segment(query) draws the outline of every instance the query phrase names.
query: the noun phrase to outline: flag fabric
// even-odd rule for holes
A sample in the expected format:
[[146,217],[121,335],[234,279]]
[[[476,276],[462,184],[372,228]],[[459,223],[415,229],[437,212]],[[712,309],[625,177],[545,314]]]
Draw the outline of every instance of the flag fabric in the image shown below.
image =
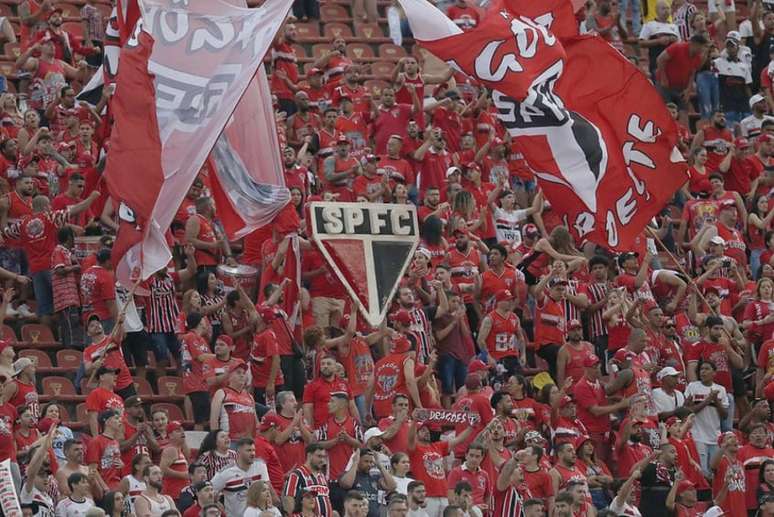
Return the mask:
[[[235,6],[221,0],[190,0],[184,5],[174,0],[144,0],[140,6],[142,17],[121,51],[120,68],[111,107],[115,121],[106,165],[105,176],[110,193],[118,207],[119,231],[112,253],[117,279],[128,286],[134,277],[145,279],[168,264],[171,254],[165,235],[179,206],[245,91],[255,75],[276,33],[290,9],[293,0],[268,0],[261,8],[251,9]],[[268,138],[253,143],[258,149],[272,144]]]
[[449,25],[451,21],[425,0],[400,0],[416,39],[438,57],[492,90],[492,98],[499,119],[520,148],[544,191],[552,209],[560,214],[568,227],[579,240],[590,240],[611,249],[627,249],[651,218],[658,213],[687,178],[685,162],[676,147],[677,129],[660,96],[644,75],[616,50],[598,36],[578,36],[570,0],[552,0],[543,4],[522,0],[499,0],[498,9],[489,9],[476,29],[463,33]]

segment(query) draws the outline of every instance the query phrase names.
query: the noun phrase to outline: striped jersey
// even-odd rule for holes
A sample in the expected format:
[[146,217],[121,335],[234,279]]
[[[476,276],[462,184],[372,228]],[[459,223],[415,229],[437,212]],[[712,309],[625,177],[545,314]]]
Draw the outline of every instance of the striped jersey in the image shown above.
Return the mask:
[[244,470],[236,464],[222,470],[213,477],[211,482],[216,493],[221,493],[224,497],[224,507],[227,515],[230,516],[244,515],[247,505],[246,501],[248,488],[255,482],[260,480],[268,484],[270,481],[267,468],[265,462],[261,459],[256,459],[250,466],[248,470]]
[[289,473],[282,491],[283,496],[293,497],[296,502],[295,512],[300,509],[302,494],[302,490],[309,490],[314,491],[317,495],[317,503],[316,514],[325,517],[329,517],[333,515],[333,511],[330,499],[330,491],[327,478],[322,472],[313,473],[306,465],[301,465],[293,470]]
[[176,329],[176,324],[180,310],[177,302],[175,284],[177,274],[173,273],[172,275],[168,274],[162,277],[154,274],[148,281],[150,290],[148,318],[148,331],[151,333],[174,333]]

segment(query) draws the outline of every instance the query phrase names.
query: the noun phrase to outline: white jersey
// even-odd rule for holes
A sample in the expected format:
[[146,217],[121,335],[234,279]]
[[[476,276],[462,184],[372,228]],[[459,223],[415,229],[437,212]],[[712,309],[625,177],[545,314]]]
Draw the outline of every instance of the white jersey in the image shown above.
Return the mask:
[[56,517],[84,517],[89,510],[95,506],[93,499],[87,498],[80,502],[74,500],[70,497],[67,497],[59,502],[56,508]]
[[159,494],[158,497],[162,498],[159,500],[153,499],[143,494],[137,497],[141,497],[148,501],[150,506],[150,513],[151,517],[161,517],[162,514],[167,511],[175,508],[174,504],[173,504],[171,499],[167,496]]
[[127,480],[128,492],[124,502],[125,511],[129,514],[134,515],[135,513],[135,500],[146,488],[145,482],[137,479],[133,475],[128,475],[124,477]]
[[527,210],[520,209],[509,211],[504,210],[497,206],[492,213],[496,232],[496,237],[498,242],[506,241],[516,246],[522,243],[522,237],[520,229],[522,221],[526,220],[527,216]]
[[[28,482],[25,481],[20,494],[20,504],[31,504],[36,506],[36,510],[34,510],[33,517],[55,517],[55,509],[53,500],[49,495],[42,492],[33,486],[28,485]],[[27,489],[28,487],[32,489],[29,492]]]
[[774,121],[774,117],[766,115],[759,119],[754,115],[749,115],[740,121],[740,129],[743,137],[748,138],[756,138],[760,135],[763,122],[766,121]]
[[256,459],[247,471],[244,470],[237,465],[233,465],[226,468],[217,473],[211,480],[214,489],[216,493],[222,493],[224,497],[224,504],[226,515],[243,515],[246,509],[246,498],[247,492],[252,483],[259,480],[269,483],[270,481],[267,468],[265,462],[260,459]]

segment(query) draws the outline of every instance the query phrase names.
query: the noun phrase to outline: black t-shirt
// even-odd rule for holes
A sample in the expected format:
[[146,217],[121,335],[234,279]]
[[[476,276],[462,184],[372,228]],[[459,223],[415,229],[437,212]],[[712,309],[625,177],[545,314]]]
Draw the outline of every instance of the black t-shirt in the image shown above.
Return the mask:
[[666,506],[666,498],[674,482],[675,472],[675,467],[670,468],[663,464],[657,461],[648,464],[644,469],[640,480],[641,494],[639,509],[643,517],[663,517]]
[[752,73],[753,86],[752,91],[756,91],[759,89],[760,81],[760,75],[763,69],[767,67],[770,60],[770,48],[774,43],[774,35],[767,33],[765,33],[760,43],[756,46],[753,38],[751,50],[753,54]]
[[378,501],[378,493],[379,489],[378,484],[378,478],[376,478],[367,473],[357,472],[352,489],[360,491],[369,500],[369,508],[368,517],[380,517],[380,505]]

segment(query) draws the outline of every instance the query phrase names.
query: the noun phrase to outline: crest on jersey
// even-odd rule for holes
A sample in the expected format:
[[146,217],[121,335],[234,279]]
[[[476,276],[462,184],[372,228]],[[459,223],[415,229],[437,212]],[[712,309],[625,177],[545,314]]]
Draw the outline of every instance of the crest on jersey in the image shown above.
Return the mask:
[[324,257],[370,325],[377,326],[382,322],[399,284],[409,265],[419,242],[419,232],[416,209],[413,205],[368,203],[315,202],[310,204],[311,235]]

